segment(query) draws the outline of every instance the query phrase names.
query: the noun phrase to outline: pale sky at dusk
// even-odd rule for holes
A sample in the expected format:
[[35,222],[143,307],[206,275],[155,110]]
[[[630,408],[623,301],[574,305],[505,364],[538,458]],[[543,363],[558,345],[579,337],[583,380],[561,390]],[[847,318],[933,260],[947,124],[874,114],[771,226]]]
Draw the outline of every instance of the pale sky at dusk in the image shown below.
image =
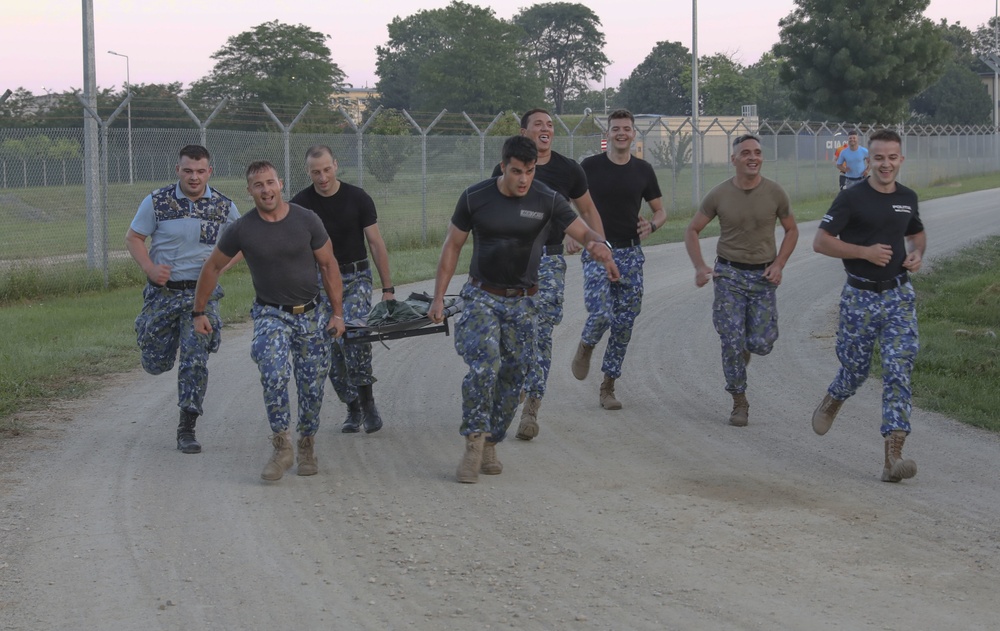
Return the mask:
[[[263,2],[256,0],[205,0],[198,2],[171,0],[94,0],[97,80],[99,87],[122,86],[125,82],[125,60],[107,53],[108,49],[128,55],[133,84],[181,81],[185,86],[209,73],[214,63],[210,55],[224,45],[228,37],[275,18],[284,23],[303,24],[328,35],[333,59],[347,75],[347,82],[359,87],[376,83],[374,46],[387,42],[387,25],[396,15],[405,17],[420,10],[447,6],[449,0],[361,0],[324,2],[293,0]],[[82,2],[72,0],[4,0],[3,18],[0,22],[0,92],[22,86],[37,94],[82,87]],[[600,17],[606,40],[605,52],[612,62],[607,71],[607,86],[615,87],[640,63],[658,41],[678,41],[691,49],[691,3],[659,0],[583,0]],[[728,0],[700,0],[698,7],[698,52],[700,56],[721,52],[734,53],[746,65],[753,63],[778,40],[778,20],[792,11],[793,0],[760,0],[751,3]],[[973,30],[993,17],[997,0],[933,0],[924,15],[937,22],[944,17]],[[491,7],[499,18],[510,19],[526,2],[468,0],[472,4]]]

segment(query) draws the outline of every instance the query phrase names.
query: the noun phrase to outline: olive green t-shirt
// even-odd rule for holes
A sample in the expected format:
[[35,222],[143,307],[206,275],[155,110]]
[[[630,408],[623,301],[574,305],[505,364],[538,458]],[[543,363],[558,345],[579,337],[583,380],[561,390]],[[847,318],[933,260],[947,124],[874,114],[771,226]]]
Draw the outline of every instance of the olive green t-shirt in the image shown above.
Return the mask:
[[699,211],[710,219],[718,217],[721,231],[717,247],[717,255],[734,262],[753,264],[771,263],[776,257],[775,225],[778,220],[790,215],[790,204],[787,193],[775,182],[764,177],[754,189],[746,190],[738,188],[731,178],[713,188],[702,201]]

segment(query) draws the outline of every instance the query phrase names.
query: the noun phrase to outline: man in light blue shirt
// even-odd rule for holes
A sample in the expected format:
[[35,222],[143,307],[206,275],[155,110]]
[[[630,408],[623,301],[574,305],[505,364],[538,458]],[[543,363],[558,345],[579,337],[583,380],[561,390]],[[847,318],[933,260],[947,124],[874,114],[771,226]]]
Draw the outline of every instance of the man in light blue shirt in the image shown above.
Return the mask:
[[844,189],[851,187],[867,177],[869,165],[868,148],[859,146],[857,130],[852,130],[848,136],[848,146],[841,151],[836,162],[837,167],[844,175],[845,181],[842,187]]
[[[180,150],[176,171],[179,181],[154,191],[143,200],[126,234],[125,243],[130,254],[146,275],[149,282],[143,291],[144,305],[134,324],[143,367],[149,373],[155,375],[171,370],[178,356],[178,405],[180,409],[180,421],[177,432],[177,448],[187,454],[200,453],[201,447],[195,438],[195,421],[203,412],[202,404],[207,385],[207,355],[219,349],[221,321],[218,310],[218,300],[224,294],[220,286],[215,287],[206,311],[215,332],[211,337],[195,334],[192,315],[196,283],[203,264],[211,253],[222,231],[240,217],[233,201],[206,185],[212,172],[208,150],[198,145],[187,145]],[[150,248],[146,248],[146,238],[150,238]]]

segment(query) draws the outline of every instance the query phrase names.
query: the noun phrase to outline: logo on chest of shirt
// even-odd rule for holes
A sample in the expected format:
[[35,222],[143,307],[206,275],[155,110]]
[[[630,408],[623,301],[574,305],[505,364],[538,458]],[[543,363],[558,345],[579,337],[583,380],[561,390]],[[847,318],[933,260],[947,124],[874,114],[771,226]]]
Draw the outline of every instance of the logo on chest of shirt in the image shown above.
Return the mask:
[[895,203],[892,207],[895,212],[899,213],[903,213],[912,214],[912,208],[908,205],[895,205]]
[[540,220],[544,219],[544,213],[536,211],[525,209],[520,209],[520,217],[524,218],[536,220]]

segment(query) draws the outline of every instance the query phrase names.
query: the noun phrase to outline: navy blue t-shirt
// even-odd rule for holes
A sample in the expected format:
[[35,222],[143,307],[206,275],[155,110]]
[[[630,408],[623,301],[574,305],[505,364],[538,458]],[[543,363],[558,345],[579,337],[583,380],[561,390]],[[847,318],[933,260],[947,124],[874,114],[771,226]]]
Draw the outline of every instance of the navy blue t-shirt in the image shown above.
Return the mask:
[[[544,164],[536,164],[535,179],[556,191],[568,201],[578,199],[588,192],[588,183],[586,174],[579,164],[574,160],[552,150],[548,161]],[[551,231],[546,240],[545,245],[550,246],[562,243],[563,235],[562,231]],[[497,177],[502,174],[499,163],[493,170],[492,177]]]
[[541,182],[534,181],[524,197],[507,197],[500,192],[496,178],[491,178],[466,189],[461,195],[451,220],[458,229],[472,233],[474,249],[469,274],[485,283],[502,288],[528,288],[536,284],[542,245],[549,229],[560,236],[577,217],[567,201],[558,193]]
[[903,272],[902,264],[906,256],[905,237],[921,233],[924,229],[918,213],[918,199],[915,191],[897,183],[894,193],[882,193],[871,187],[868,179],[839,193],[818,227],[847,243],[864,246],[882,243],[892,246],[892,258],[887,266],[880,267],[864,259],[844,259],[843,263],[847,272],[856,276],[875,281],[892,279]]

